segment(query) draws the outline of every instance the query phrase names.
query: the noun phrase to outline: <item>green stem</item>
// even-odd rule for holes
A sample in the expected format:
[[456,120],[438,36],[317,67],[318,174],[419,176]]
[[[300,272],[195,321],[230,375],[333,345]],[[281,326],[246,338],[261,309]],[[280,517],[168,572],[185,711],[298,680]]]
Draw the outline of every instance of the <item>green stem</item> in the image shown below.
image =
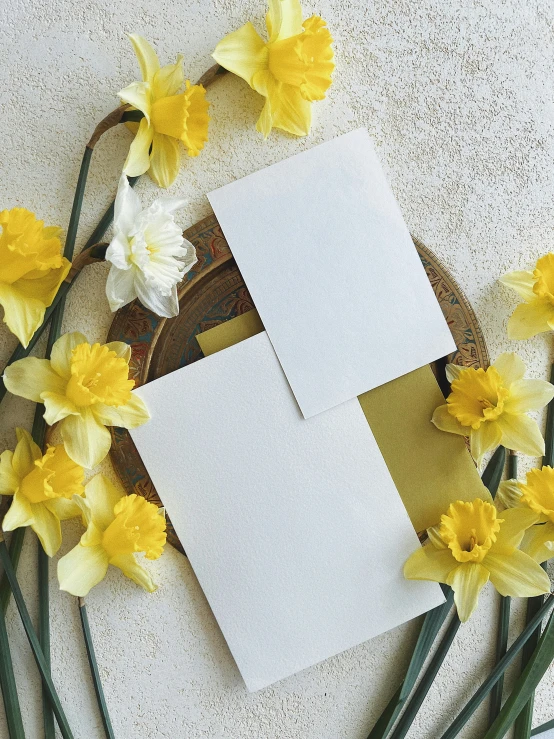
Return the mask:
[[101,680],[95,655],[94,647],[87,614],[86,606],[84,598],[78,598],[79,606],[80,616],[87,654],[92,677],[98,705],[100,710],[102,722],[107,739],[115,739],[103,690]]
[[[495,664],[499,663],[506,653],[508,640],[511,601],[511,597],[501,597],[498,624],[496,647]],[[491,700],[489,712],[489,726],[493,723],[501,709],[504,683],[504,676],[502,675],[494,686],[491,692]]]
[[[543,619],[554,606],[554,595],[550,595],[534,618],[525,628],[487,678],[481,685],[460,713],[442,736],[441,739],[454,739],[459,733],[476,710],[508,667],[515,659],[532,634],[537,625],[541,623]],[[498,718],[504,713],[505,705]]]
[[13,664],[9,644],[5,618],[4,614],[0,609],[0,684],[5,710],[6,720],[8,728],[9,739],[25,739],[25,735],[13,668]]
[[[50,674],[51,666],[50,646],[49,591],[49,559],[38,541],[38,568],[39,612],[39,627],[38,631],[39,641],[43,652],[46,667]],[[45,739],[55,739],[55,729],[53,712],[48,693],[43,684],[42,696],[43,718],[44,735]]]
[[554,729],[554,720],[551,720],[537,727],[531,731],[531,736],[535,736],[540,735],[550,730]]
[[33,626],[18,582],[8,552],[5,541],[0,539],[0,560],[4,568],[4,571],[8,578],[20,616],[45,688],[48,694],[63,739],[73,739],[73,735],[69,726],[54,685],[36,633]]
[[[11,535],[9,549],[9,556],[14,568],[17,569],[21,554],[23,544],[25,536],[26,528],[22,527],[15,530]],[[0,582],[0,604],[2,612],[5,618],[11,595],[11,588],[6,574],[4,573]]]

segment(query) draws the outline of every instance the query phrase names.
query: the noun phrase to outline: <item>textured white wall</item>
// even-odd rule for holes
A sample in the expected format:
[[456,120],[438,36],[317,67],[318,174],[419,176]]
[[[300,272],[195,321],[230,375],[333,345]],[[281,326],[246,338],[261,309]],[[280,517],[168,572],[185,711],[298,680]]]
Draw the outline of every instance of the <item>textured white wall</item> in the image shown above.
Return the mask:
[[[265,143],[253,128],[263,101],[238,78],[222,78],[210,90],[212,122],[209,144],[199,158],[187,161],[170,192],[190,198],[181,223],[187,227],[210,212],[205,192],[359,125],[369,127],[410,229],[446,262],[476,308],[493,358],[502,350],[520,350],[535,377],[545,377],[552,357],[550,336],[515,345],[505,338],[506,319],[517,301],[495,281],[505,270],[530,266],[539,255],[554,249],[553,2],[521,0],[305,0],[306,15],[316,11],[327,19],[336,39],[337,72],[328,100],[315,106],[315,124],[309,139],[297,140],[275,131]],[[416,635],[416,624],[409,624],[261,692],[248,695],[186,559],[171,549],[150,567],[161,586],[155,595],[147,595],[115,572],[89,596],[89,614],[116,735],[122,739],[200,738],[263,739],[363,739],[395,687]],[[211,64],[210,53],[219,39],[249,19],[261,26],[265,10],[262,0],[83,0],[4,0],[0,21],[0,208],[23,205],[66,228],[83,147],[96,123],[117,104],[116,92],[138,76],[137,66],[125,33],[139,32],[154,42],[164,63],[183,51],[188,75],[194,80]],[[410,736],[414,739],[436,739],[490,668],[497,598],[487,589],[475,618],[462,628]],[[76,737],[102,737],[73,598],[57,591],[52,577],[53,673]],[[111,199],[131,136],[124,129],[110,132],[98,146],[92,162],[78,245],[82,243]],[[112,318],[103,295],[106,268],[89,268],[68,300],[64,330],[82,330],[93,340],[103,341]],[[10,631],[28,737],[40,737],[38,678],[13,606],[9,611]],[[32,404],[8,396],[0,413],[0,450],[14,444],[13,425],[32,422]],[[549,671],[537,695],[535,723],[554,718],[554,670]],[[35,548],[29,536],[20,569],[30,603],[36,591]],[[0,328],[0,367],[16,344],[2,324]],[[473,739],[482,737],[486,707],[460,736]],[[144,178],[136,189],[147,203],[157,194],[152,182]],[[68,523],[62,553],[76,542],[79,528]],[[1,716],[0,737],[8,735]]]

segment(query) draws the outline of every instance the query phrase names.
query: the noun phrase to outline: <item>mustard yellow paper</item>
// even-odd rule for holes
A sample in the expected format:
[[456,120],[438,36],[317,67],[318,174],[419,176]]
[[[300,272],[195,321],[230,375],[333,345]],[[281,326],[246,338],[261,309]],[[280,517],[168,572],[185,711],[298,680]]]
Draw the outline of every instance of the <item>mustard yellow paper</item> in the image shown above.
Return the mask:
[[[490,499],[490,495],[482,483],[461,436],[440,432],[430,421],[435,407],[444,403],[444,399],[430,367],[426,366],[361,395],[358,399],[416,531],[422,531],[438,522],[450,503],[457,500]],[[257,312],[253,310],[196,336],[205,357],[228,347],[265,330]]]

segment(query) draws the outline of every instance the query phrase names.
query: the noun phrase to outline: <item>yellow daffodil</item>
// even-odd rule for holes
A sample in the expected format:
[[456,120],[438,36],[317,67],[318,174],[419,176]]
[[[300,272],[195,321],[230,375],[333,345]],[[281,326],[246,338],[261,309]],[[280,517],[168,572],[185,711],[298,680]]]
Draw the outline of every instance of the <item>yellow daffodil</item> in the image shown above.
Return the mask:
[[14,452],[7,450],[0,455],[0,495],[13,496],[11,504],[2,524],[3,531],[11,531],[20,527],[31,526],[37,535],[47,555],[52,557],[57,551],[62,543],[60,521],[80,515],[80,509],[73,497],[83,495],[83,468],[69,458],[63,446],[49,446],[44,455],[29,433],[20,427],[16,431],[18,442]]
[[128,379],[131,348],[123,342],[112,342],[105,345],[96,344],[90,345],[83,334],[76,332],[63,335],[53,346],[50,360],[28,357],[15,362],[6,368],[3,378],[7,389],[14,394],[45,405],[44,418],[49,425],[59,422],[61,433],[68,456],[86,469],[98,465],[110,450],[111,436],[106,426],[133,428],[141,425],[150,418],[142,400],[131,393],[135,381]]
[[440,525],[428,530],[429,541],[412,554],[404,566],[404,574],[407,579],[432,581],[446,583],[452,588],[459,617],[462,622],[467,621],[477,606],[480,591],[489,580],[502,596],[530,597],[550,592],[550,582],[546,572],[528,555],[518,549],[525,532],[537,519],[532,511],[519,508],[505,511],[498,517],[496,509],[492,503],[477,499],[472,502],[458,501],[450,505],[446,514],[442,515]]
[[308,135],[311,124],[311,105],[313,101],[324,99],[327,90],[331,84],[331,75],[334,69],[333,40],[324,20],[317,16],[313,16],[302,22],[302,10],[299,0],[270,0],[269,9],[266,19],[268,42],[264,41],[249,22],[236,31],[229,34],[216,46],[213,57],[222,66],[242,78],[257,92],[266,98],[265,104],[257,124],[257,130],[267,137],[273,126],[299,136]]
[[532,469],[526,474],[526,483],[515,480],[508,480],[501,483],[498,492],[500,501],[509,508],[516,507],[525,507],[535,514],[536,525],[527,531],[522,544],[522,549],[537,562],[541,563],[548,560],[554,556],[554,468],[545,465],[542,469]]
[[157,559],[162,553],[166,540],[166,524],[163,510],[135,494],[127,496],[102,475],[97,475],[86,485],[84,498],[75,498],[75,502],[80,506],[87,529],[77,546],[59,560],[58,573],[60,588],[74,595],[83,597],[104,578],[110,564],[118,568],[129,578],[149,592],[153,592],[157,588],[147,571],[136,562],[135,553],[144,552],[147,559]]
[[4,310],[4,320],[11,332],[15,334],[23,346],[27,346],[34,333],[41,324],[47,307],[51,305],[61,284],[65,279],[71,267],[71,263],[61,255],[60,227],[45,227],[43,221],[37,220],[34,214],[23,208],[0,211],[0,304]]
[[447,365],[447,376],[451,384],[451,392],[445,405],[438,407],[433,415],[432,421],[441,430],[469,437],[471,453],[479,464],[486,453],[501,444],[508,448],[533,456],[541,456],[544,452],[544,441],[537,422],[528,416],[527,412],[542,409],[554,396],[554,386],[546,381],[523,379],[526,369],[524,363],[515,353],[505,353],[500,356],[495,363],[486,370],[482,369],[464,368],[454,365]]
[[515,271],[507,274],[500,279],[501,283],[513,289],[522,297],[525,302],[518,305],[508,322],[507,330],[510,339],[528,339],[540,333],[554,330],[554,253],[549,253],[538,260],[533,271]]
[[152,179],[161,187],[169,187],[176,178],[180,164],[180,140],[184,145],[189,156],[197,156],[207,140],[209,116],[207,112],[209,105],[205,98],[205,89],[200,85],[192,85],[187,79],[184,91],[180,92],[184,82],[182,55],[178,56],[176,63],[161,67],[156,53],[147,41],[139,35],[130,36],[141,70],[143,81],[133,83],[118,93],[121,99],[144,114],[130,148],[123,170],[129,176],[139,176],[148,171]]

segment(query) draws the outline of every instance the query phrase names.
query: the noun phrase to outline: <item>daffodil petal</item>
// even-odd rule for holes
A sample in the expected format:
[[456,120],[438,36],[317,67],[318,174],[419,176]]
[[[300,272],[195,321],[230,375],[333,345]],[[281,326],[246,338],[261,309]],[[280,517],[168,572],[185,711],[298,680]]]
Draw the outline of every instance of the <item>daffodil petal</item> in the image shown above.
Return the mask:
[[183,85],[184,81],[183,56],[179,54],[175,63],[162,67],[155,73],[152,83],[152,90],[155,99],[171,96],[177,94],[180,89]]
[[127,555],[119,555],[115,556],[110,559],[110,564],[120,569],[124,575],[149,592],[154,592],[157,588],[150,575],[143,567],[138,564],[133,554]]
[[439,430],[464,436],[468,436],[470,429],[464,426],[449,412],[447,403],[436,408],[433,414],[432,422]]
[[503,519],[498,533],[496,539],[491,548],[491,552],[499,552],[507,549],[509,550],[519,546],[524,536],[526,530],[538,521],[539,517],[537,513],[527,508],[516,508],[508,509],[499,514],[500,518]]
[[123,306],[128,304],[137,298],[135,286],[135,277],[133,269],[120,269],[112,265],[110,269],[106,283],[106,294],[111,311],[114,312],[118,310]]
[[150,419],[150,415],[143,401],[138,395],[132,394],[131,400],[124,405],[116,407],[98,403],[93,406],[93,412],[99,422],[104,425],[109,426],[114,426],[131,429],[140,426],[145,423]]
[[105,346],[108,347],[109,351],[113,351],[118,357],[123,358],[127,363],[131,359],[132,353],[132,349],[130,345],[125,342],[119,341],[114,341],[106,344]]
[[119,91],[118,95],[121,99],[123,103],[130,105],[143,113],[148,124],[150,123],[151,103],[151,87],[149,83],[145,82],[133,82],[127,87]]
[[427,529],[428,538],[430,542],[435,548],[440,550],[448,548],[446,543],[445,543],[440,535],[439,530],[439,525],[435,525]]
[[[142,206],[139,197],[130,185],[126,175],[122,174],[119,181],[117,193],[114,206],[114,229],[127,234],[134,228],[137,219],[142,210]],[[109,258],[109,247],[106,257]]]
[[140,68],[142,76],[144,81],[151,81],[156,73],[160,68],[160,64],[156,53],[148,41],[138,34],[130,34],[129,38],[133,46]]
[[109,565],[108,556],[101,545],[86,547],[79,544],[59,560],[57,570],[60,589],[66,591],[75,596],[85,597],[93,587],[101,581],[105,576]]
[[302,32],[303,28],[302,23],[302,9],[299,0],[269,0],[269,8],[266,18],[266,24],[270,43],[279,40],[289,38]]
[[254,74],[268,68],[268,49],[250,21],[236,31],[229,34],[218,43],[213,53],[213,57],[221,66],[242,78],[252,87]]
[[551,324],[554,320],[554,308],[542,300],[536,300],[530,303],[522,303],[516,307],[514,312],[508,321],[507,328],[508,338],[515,340],[523,340],[531,338],[538,334],[552,330]]
[[500,283],[515,290],[525,301],[530,301],[536,298],[533,288],[535,281],[536,281],[532,271],[513,271],[499,278]]
[[508,555],[490,552],[485,559],[485,565],[489,571],[492,584],[502,596],[521,597],[532,597],[550,592],[550,581],[546,572],[528,555],[515,548],[512,553]]
[[67,520],[81,515],[81,507],[71,499],[59,497],[60,498],[54,498],[44,503],[45,506],[61,521]]
[[272,127],[277,127],[299,137],[306,135],[310,132],[312,114],[311,103],[305,100],[301,95],[300,88],[284,83],[278,83],[269,71],[255,73],[253,80],[254,89],[268,99],[257,123],[257,130],[267,136]]
[[152,144],[154,134],[154,130],[145,117],[140,122],[137,133],[131,144],[127,158],[124,167],[125,174],[129,176],[139,176],[145,173],[150,168],[150,148]]
[[535,379],[522,379],[513,383],[510,388],[510,394],[505,404],[504,408],[506,412],[514,414],[524,413],[531,411],[540,410],[550,402],[554,396],[554,385],[546,381]]
[[13,469],[20,480],[33,470],[35,461],[42,458],[42,452],[32,438],[31,434],[27,430],[18,427],[16,430],[17,443],[12,460]]
[[500,482],[497,493],[497,499],[507,508],[512,508],[521,506],[521,498],[522,492],[516,479],[511,479]]
[[181,153],[179,147],[179,140],[163,134],[154,133],[152,144],[152,152],[150,162],[149,176],[161,187],[166,188],[173,183],[177,176],[179,171],[181,157]]
[[513,383],[522,379],[525,375],[526,367],[523,361],[516,353],[511,352],[507,352],[500,355],[499,356],[492,366],[496,369],[502,378],[503,386],[508,387]]
[[60,422],[60,429],[67,453],[75,462],[85,468],[90,469],[98,465],[108,454],[111,444],[111,436],[109,431],[97,421],[90,408],[82,408],[79,416],[68,416]]
[[467,562],[457,566],[450,574],[447,580],[447,584],[451,586],[454,591],[454,598],[459,618],[461,622],[466,622],[470,617],[477,606],[480,592],[489,579],[489,573],[483,565],[475,563]]
[[173,286],[169,295],[163,295],[151,285],[146,282],[142,275],[137,275],[135,282],[135,286],[138,298],[143,306],[147,308],[159,316],[169,318],[177,316],[179,312],[179,307],[177,289],[176,285]]
[[79,415],[79,412],[75,405],[64,395],[45,392],[41,396],[45,406],[44,418],[47,424],[51,426],[70,415]]
[[426,544],[415,551],[406,562],[404,566],[404,575],[406,579],[419,580],[429,580],[439,582],[446,582],[450,572],[458,565],[449,549],[444,549],[438,550],[431,544]]
[[32,357],[27,357],[10,364],[4,371],[4,383],[10,393],[38,403],[42,402],[40,393],[49,392],[63,394],[65,387],[65,381],[53,371],[49,360]]
[[13,468],[13,452],[10,450],[6,450],[0,454],[0,495],[13,495],[19,484],[19,478],[16,474]]
[[543,524],[534,526],[526,531],[521,547],[521,550],[527,554],[536,562],[541,563],[548,560],[554,556],[554,523],[550,522]]
[[506,448],[514,450],[533,457],[543,456],[545,449],[543,437],[536,421],[524,414],[514,415],[507,413],[503,413],[496,422],[502,431],[502,443]]
[[33,516],[32,529],[35,531],[46,554],[50,557],[54,556],[60,547],[62,539],[60,522],[56,515],[43,503],[31,504]]
[[30,503],[25,496],[18,492],[16,492],[12,499],[11,504],[2,522],[2,527],[4,531],[11,531],[21,527],[30,526],[33,522],[33,511]]
[[453,363],[448,363],[445,368],[445,371],[448,382],[451,383],[455,381],[459,376],[462,371],[467,368]]
[[470,450],[473,457],[478,464],[480,464],[485,454],[494,449],[500,444],[502,437],[501,431],[497,423],[493,422],[482,422],[478,429],[471,429],[470,434]]
[[53,345],[50,358],[51,367],[60,377],[69,380],[71,374],[70,369],[71,358],[73,349],[80,344],[87,342],[87,338],[80,332],[69,332],[62,335]]
[[117,487],[107,478],[103,474],[98,474],[89,481],[85,488],[85,498],[93,514],[93,518],[97,526],[103,530],[108,527],[114,518],[114,507],[125,494],[122,489]]

